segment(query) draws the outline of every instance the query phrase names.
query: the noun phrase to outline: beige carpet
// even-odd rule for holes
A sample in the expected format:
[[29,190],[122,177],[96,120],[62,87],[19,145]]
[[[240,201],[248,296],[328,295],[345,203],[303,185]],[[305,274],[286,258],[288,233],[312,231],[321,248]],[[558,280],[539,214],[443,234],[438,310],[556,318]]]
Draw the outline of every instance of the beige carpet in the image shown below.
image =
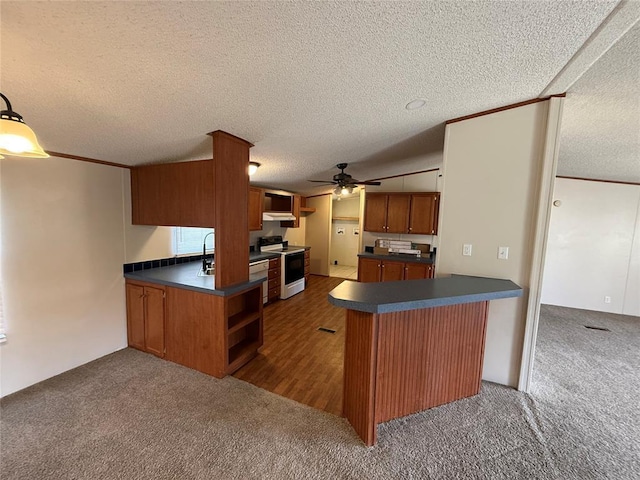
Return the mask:
[[[0,479],[40,479],[441,479],[470,478],[503,479],[637,479],[640,471],[640,423],[637,404],[640,327],[637,318],[598,314],[592,319],[587,312],[545,306],[540,335],[540,372],[536,371],[536,388],[532,397],[495,384],[485,383],[480,395],[381,425],[378,446],[366,449],[345,420],[277,396],[231,377],[219,380],[128,348],[2,399],[0,441]],[[588,322],[611,328],[611,332],[588,330],[581,326]]]

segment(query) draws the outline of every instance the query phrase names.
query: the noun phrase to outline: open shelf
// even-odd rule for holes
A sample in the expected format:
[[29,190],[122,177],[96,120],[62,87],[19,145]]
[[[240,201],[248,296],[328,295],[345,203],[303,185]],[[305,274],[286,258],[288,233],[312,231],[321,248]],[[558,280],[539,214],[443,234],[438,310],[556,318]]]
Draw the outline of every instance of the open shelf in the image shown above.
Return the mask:
[[249,312],[241,312],[234,315],[228,318],[228,327],[227,334],[230,335],[239,330],[243,328],[251,323],[260,319],[260,311],[251,311]]
[[300,212],[303,213],[313,213],[317,210],[316,209],[315,207],[305,207],[301,206],[300,208]]
[[359,221],[359,217],[334,217],[333,216],[332,221]]
[[230,374],[234,372],[243,365],[251,358],[257,355],[257,351],[260,346],[260,341],[248,338],[231,347],[228,351],[228,362],[227,373]]

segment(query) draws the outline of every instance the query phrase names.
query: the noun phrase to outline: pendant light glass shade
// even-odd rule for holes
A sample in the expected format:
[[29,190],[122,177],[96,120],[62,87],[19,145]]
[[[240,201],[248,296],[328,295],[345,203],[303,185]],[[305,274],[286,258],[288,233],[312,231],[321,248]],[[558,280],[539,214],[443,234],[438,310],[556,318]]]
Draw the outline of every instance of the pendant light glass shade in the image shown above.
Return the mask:
[[7,105],[7,109],[0,111],[0,155],[8,155],[24,157],[46,158],[50,156],[41,148],[33,130],[26,125],[21,116],[12,110],[10,102],[1,92],[0,95]]
[[249,162],[249,168],[248,172],[249,176],[253,175],[257,170],[260,166],[260,163],[256,162]]

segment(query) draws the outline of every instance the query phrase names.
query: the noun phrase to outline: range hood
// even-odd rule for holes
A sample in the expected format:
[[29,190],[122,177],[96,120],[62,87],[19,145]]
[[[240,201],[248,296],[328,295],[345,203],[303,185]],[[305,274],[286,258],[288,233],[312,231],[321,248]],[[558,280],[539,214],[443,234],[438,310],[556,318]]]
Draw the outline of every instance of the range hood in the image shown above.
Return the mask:
[[263,212],[263,221],[295,221],[297,217],[288,212]]

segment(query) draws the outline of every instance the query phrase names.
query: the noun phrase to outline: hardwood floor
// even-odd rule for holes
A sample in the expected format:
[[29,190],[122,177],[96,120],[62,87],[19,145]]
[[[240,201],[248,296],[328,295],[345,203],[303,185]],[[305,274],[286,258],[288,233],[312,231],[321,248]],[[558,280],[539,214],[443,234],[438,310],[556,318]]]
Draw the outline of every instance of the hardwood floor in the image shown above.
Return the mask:
[[[345,319],[345,310],[331,305],[327,299],[328,292],[344,281],[344,279],[312,275],[306,290],[288,299],[278,301],[264,308],[264,344],[258,356],[234,374],[235,377],[277,394],[336,415],[342,415],[342,395]],[[320,327],[336,330],[333,334],[317,330]]]

